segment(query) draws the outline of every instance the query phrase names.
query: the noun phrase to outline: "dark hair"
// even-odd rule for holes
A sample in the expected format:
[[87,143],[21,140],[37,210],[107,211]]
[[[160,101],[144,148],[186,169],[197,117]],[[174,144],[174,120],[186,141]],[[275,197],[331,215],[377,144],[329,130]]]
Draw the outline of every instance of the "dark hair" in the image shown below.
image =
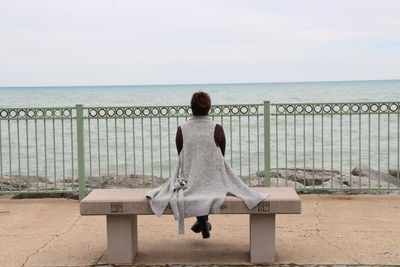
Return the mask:
[[211,106],[211,100],[208,94],[204,92],[200,91],[199,92],[195,92],[192,96],[191,103],[191,107],[193,115],[208,115],[209,110]]

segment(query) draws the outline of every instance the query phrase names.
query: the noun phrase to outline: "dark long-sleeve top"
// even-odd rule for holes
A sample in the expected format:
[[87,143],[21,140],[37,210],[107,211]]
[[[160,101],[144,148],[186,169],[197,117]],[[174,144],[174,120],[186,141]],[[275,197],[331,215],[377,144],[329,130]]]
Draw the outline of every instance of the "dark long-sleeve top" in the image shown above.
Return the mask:
[[[220,147],[223,157],[225,153],[226,140],[223,128],[220,124],[216,124],[214,131],[214,138],[215,144],[219,147]],[[182,131],[180,126],[179,125],[176,134],[176,140],[175,138],[176,143],[176,147],[179,155],[183,147],[183,138]]]

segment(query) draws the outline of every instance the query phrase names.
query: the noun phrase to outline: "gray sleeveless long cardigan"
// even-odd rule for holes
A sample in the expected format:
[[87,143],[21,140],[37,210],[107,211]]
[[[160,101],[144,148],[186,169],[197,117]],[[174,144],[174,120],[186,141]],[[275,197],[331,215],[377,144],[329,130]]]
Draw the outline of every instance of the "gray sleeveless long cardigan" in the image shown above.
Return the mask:
[[208,115],[203,116],[193,116],[185,123],[181,127],[183,139],[183,147],[179,155],[172,177],[168,178],[162,185],[146,192],[146,197],[149,198],[151,208],[156,215],[161,216],[169,203],[173,212],[175,220],[179,220],[179,234],[184,234],[184,218],[212,214],[218,214],[227,194],[233,195],[242,199],[250,210],[271,194],[267,193],[259,193],[252,190],[235,174],[223,156],[220,148],[216,146],[214,139],[214,131],[216,124]]

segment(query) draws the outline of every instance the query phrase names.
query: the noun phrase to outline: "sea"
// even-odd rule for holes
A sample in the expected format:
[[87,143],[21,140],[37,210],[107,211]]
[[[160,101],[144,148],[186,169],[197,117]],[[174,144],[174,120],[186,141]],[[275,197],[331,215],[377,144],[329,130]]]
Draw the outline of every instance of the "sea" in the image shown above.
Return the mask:
[[273,103],[302,102],[347,102],[400,101],[400,80],[375,80],[373,81],[344,81],[265,83],[215,84],[188,84],[166,85],[84,86],[29,87],[0,87],[0,107],[57,107],[74,106],[79,103],[88,106],[114,106],[159,105],[189,105],[192,93],[200,90],[208,93],[212,100],[212,104],[238,104],[261,103],[266,99]]
[[[119,106],[189,105],[192,94],[201,90],[209,94],[213,104],[260,104],[267,99],[272,103],[329,103],[352,102],[400,102],[400,80],[370,80],[368,81],[346,81],[210,84],[73,86],[35,87],[0,87],[0,109],[24,107],[72,107],[79,103],[87,107]],[[399,167],[399,113],[390,115],[336,116],[283,117],[271,117],[271,168],[331,169],[350,174],[354,167],[364,165],[377,169],[395,169]],[[100,127],[96,129],[96,120],[90,125],[85,121],[85,137],[86,173],[91,176],[100,176],[111,173],[124,174],[146,174],[165,178],[171,175],[176,157],[174,135],[176,127],[181,121],[171,120],[171,125],[164,120],[155,120],[141,124],[140,120],[130,120],[100,121]],[[75,126],[67,121],[56,121],[53,125],[51,120],[43,121],[12,121],[2,120],[0,124],[0,175],[28,175],[44,176],[53,179],[77,175],[77,155]],[[262,118],[258,121],[256,117],[235,119],[231,124],[227,118],[223,122],[227,139],[226,158],[236,172],[241,175],[249,175],[263,170],[264,154]],[[167,131],[171,131],[171,135],[165,136]]]

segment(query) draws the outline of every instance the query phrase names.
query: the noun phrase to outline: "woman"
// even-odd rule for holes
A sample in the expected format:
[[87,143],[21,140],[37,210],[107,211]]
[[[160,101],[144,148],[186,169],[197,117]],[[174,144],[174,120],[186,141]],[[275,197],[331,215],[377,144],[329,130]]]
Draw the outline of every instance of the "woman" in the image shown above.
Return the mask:
[[250,209],[254,208],[257,204],[269,196],[269,193],[258,193],[248,188],[238,176],[234,174],[224,157],[225,149],[225,138],[222,126],[213,121],[208,115],[211,108],[211,100],[208,94],[200,91],[193,94],[191,101],[191,107],[193,115],[187,122],[178,127],[176,137],[176,144],[178,152],[178,161],[173,176],[160,186],[147,192],[146,197],[150,199],[150,206],[156,215],[161,216],[169,203],[176,220],[179,220],[179,233],[184,235],[184,218],[197,216],[197,221],[192,227],[193,232],[202,232],[203,238],[208,238],[211,225],[208,221],[208,214],[218,214],[227,194],[231,194],[244,200],[246,206]]

